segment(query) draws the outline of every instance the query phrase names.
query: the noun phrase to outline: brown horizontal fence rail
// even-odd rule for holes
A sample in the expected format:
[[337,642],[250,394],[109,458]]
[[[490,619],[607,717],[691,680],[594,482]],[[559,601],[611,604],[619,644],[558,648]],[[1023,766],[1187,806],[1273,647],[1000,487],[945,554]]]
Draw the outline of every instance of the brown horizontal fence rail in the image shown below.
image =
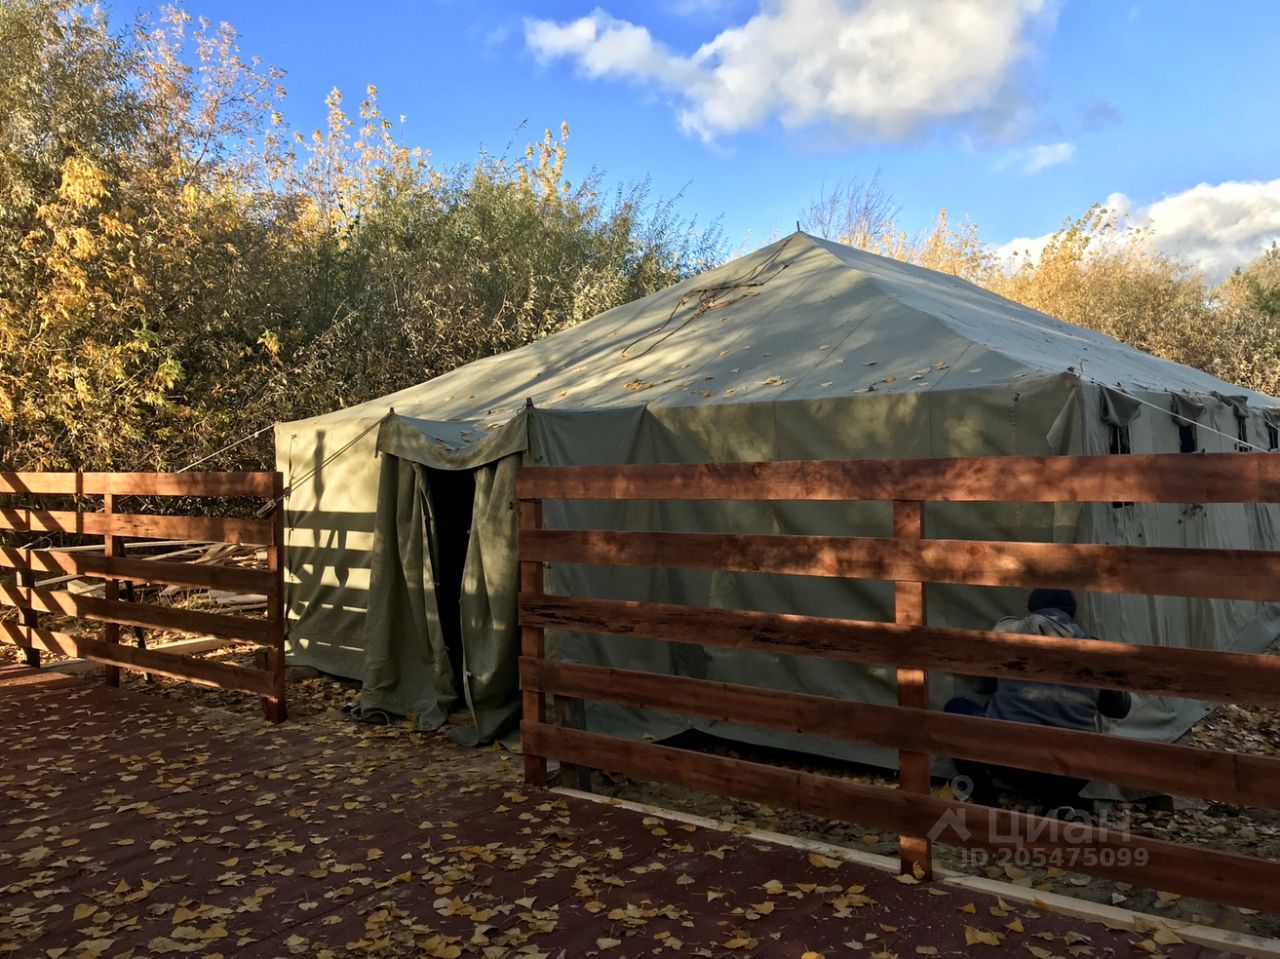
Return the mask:
[[[268,719],[278,723],[286,718],[284,669],[283,478],[275,472],[213,473],[0,473],[0,608],[16,609],[16,620],[0,620],[0,641],[23,648],[29,665],[39,666],[41,651],[103,663],[108,684],[117,685],[121,668],[260,696]],[[253,668],[214,662],[142,645],[144,629],[160,629],[254,643],[260,647]],[[265,613],[262,617],[197,610],[134,600],[135,585],[206,589],[265,597]],[[252,518],[117,511],[120,497],[258,500]],[[243,567],[204,561],[206,549],[222,544],[260,547],[266,559],[261,566]],[[105,624],[101,637],[41,628],[41,615]],[[165,541],[166,546],[202,544],[156,559],[126,556],[128,545],[146,545],[148,541]],[[70,579],[100,580],[105,586],[101,598],[54,587]],[[127,645],[121,638],[121,627],[131,628],[139,644]],[[29,503],[50,498],[60,500],[56,510]],[[68,541],[87,537],[101,540],[88,546]],[[2,580],[8,571],[15,575],[11,584]]]
[[[526,779],[544,786],[548,759],[669,783],[897,831],[904,872],[931,873],[931,842],[1050,856],[1053,864],[1158,889],[1280,913],[1280,862],[1138,836],[1104,825],[1069,823],[941,798],[930,793],[929,756],[943,756],[1089,779],[1219,802],[1280,809],[1280,759],[936,712],[923,696],[927,671],[1021,679],[1233,703],[1280,706],[1280,657],[929,626],[923,591],[927,583],[1033,587],[1048,584],[1092,591],[1280,601],[1280,552],[1240,549],[1180,549],[1107,545],[926,539],[923,528],[929,502],[1280,503],[1280,456],[1263,453],[706,464],[523,468],[519,473],[523,720]],[[547,594],[546,564],[689,568],[882,580],[896,584],[893,623]],[[898,678],[898,703],[889,705],[549,659],[544,648],[548,628],[894,667]],[[544,529],[543,500],[855,500],[893,503],[893,535],[885,538]],[[574,710],[558,707],[583,701],[599,702],[897,749],[901,769],[898,789],[574,729]],[[548,696],[557,702],[554,718],[547,716]]]

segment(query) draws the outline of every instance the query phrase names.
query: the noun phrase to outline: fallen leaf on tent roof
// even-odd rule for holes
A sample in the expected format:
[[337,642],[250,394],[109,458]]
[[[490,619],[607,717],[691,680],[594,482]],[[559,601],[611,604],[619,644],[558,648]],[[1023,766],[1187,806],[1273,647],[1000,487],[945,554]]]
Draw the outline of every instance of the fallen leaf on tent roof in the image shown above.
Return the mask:
[[769,895],[778,895],[785,892],[785,886],[776,879],[770,879],[763,887],[764,891]]
[[1143,951],[1153,954],[1157,952],[1157,945],[1151,938],[1133,943],[1134,948]]
[[985,930],[979,930],[972,927],[966,926],[965,931],[966,944],[969,945],[981,944],[991,946],[998,946],[1001,941],[1001,936],[997,933]]
[[76,906],[73,917],[74,921],[79,921],[92,915],[99,909],[95,904],[82,904]]
[[621,944],[622,941],[618,939],[606,938],[598,938],[596,941],[597,948],[604,950],[614,948]]
[[1009,910],[1006,908],[1002,908],[998,906],[989,906],[989,913],[994,917],[1002,918],[1009,914]]
[[1155,931],[1152,937],[1156,943],[1164,945],[1176,944],[1180,944],[1184,942],[1176,933],[1168,929],[1163,928]]
[[803,953],[800,959],[825,959],[824,955],[811,950]]
[[1037,959],[1051,959],[1053,953],[1048,949],[1027,943],[1024,943],[1024,947]]
[[706,894],[707,903],[724,897],[726,893],[713,890],[708,890]]
[[958,911],[970,914],[976,914],[976,906],[973,902],[958,907]]
[[775,908],[775,903],[767,901],[757,904],[752,904],[751,909],[763,915],[767,915],[773,912]]
[[1020,919],[1016,918],[1010,922],[1006,924],[1005,928],[1013,932],[1021,933],[1025,931],[1025,929]]
[[948,892],[935,886],[929,886],[928,893],[933,896],[946,896],[950,894]]
[[375,848],[370,848],[367,852],[367,861],[373,861],[382,858],[383,854],[382,850]]
[[686,874],[682,874],[676,879],[676,884],[680,886],[693,884],[697,881],[692,877]]
[[937,955],[939,950],[935,947],[922,945],[915,947],[915,953],[922,955]]
[[898,927],[881,923],[879,927],[883,932],[890,933],[894,933],[898,932]]
[[902,873],[904,874],[899,874],[894,877],[897,881],[903,884],[918,884],[922,881],[913,875]]
[[723,944],[725,948],[732,949],[754,949],[758,944],[758,940],[751,938],[738,935],[728,940]]
[[834,868],[839,864],[835,861],[831,860],[819,853],[813,852],[809,854],[808,859],[812,866],[823,868]]

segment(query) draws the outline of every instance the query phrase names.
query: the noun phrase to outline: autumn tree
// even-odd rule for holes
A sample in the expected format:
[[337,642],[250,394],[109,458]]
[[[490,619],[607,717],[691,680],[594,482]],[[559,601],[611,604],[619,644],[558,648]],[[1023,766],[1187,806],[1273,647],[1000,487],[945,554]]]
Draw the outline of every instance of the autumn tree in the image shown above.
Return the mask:
[[[425,151],[402,144],[371,87],[352,117],[334,90],[326,128],[305,135],[287,125],[281,72],[241,55],[234,31],[168,8],[158,21],[115,34],[102,11],[71,0],[4,0],[0,16],[0,468],[178,468],[286,418],[317,414],[429,378],[480,356],[518,346],[695,272],[719,257],[716,231],[696,230],[640,187],[607,196],[597,175],[571,184],[565,172],[568,129],[539,138],[516,158],[481,153],[471,164],[439,170]],[[272,461],[269,435],[210,459],[208,467],[261,466]]]

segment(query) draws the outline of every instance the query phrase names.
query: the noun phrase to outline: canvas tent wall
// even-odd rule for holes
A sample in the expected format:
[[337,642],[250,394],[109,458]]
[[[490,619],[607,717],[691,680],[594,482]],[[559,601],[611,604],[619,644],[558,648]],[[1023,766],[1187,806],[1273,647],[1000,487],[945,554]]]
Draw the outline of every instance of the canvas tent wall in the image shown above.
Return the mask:
[[[323,669],[364,678],[363,708],[415,715],[424,728],[438,725],[456,698],[470,702],[482,740],[499,732],[515,719],[514,470],[519,463],[574,464],[1177,451],[1190,437],[1196,449],[1230,450],[1242,424],[1249,441],[1268,446],[1277,402],[1011,303],[963,281],[797,233],[751,255],[517,351],[488,358],[392,396],[277,429],[277,451],[291,491],[288,503],[293,654]],[[1268,507],[1066,506],[943,504],[930,508],[927,536],[1276,548],[1276,512]],[[892,602],[888,584],[746,574],[566,566],[553,569],[551,588],[581,595],[869,618],[887,618]],[[893,699],[890,671],[590,636],[552,635],[553,648],[570,658],[879,701]],[[887,504],[669,504],[548,503],[548,524],[627,528],[886,535],[890,523]],[[1257,651],[1280,630],[1276,609],[1254,604],[1090,595],[1083,616],[1101,635],[1138,642]],[[434,594],[430,469],[476,470],[475,518],[461,595],[466,688],[456,691],[442,657]],[[981,629],[1018,608],[1021,595],[998,589],[935,587],[927,596],[931,623]],[[1128,735],[1170,739],[1202,713],[1197,703],[1149,698],[1121,728]],[[597,728],[664,735],[692,725],[682,719],[593,706],[587,720]],[[777,736],[697,724],[733,737],[794,745]],[[804,742],[804,747],[848,755],[839,744]],[[932,693],[939,702],[954,686],[940,676]]]

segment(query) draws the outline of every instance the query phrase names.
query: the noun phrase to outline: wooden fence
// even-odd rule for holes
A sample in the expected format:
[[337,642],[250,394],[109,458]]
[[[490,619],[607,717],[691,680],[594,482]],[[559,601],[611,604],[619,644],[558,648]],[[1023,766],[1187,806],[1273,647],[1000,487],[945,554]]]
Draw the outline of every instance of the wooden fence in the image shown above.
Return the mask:
[[[117,686],[121,667],[262,696],[265,714],[273,723],[285,720],[282,476],[271,473],[0,473],[0,496],[28,501],[51,496],[74,508],[48,509],[0,504],[0,530],[44,541],[47,547],[0,545],[0,571],[15,570],[16,585],[0,584],[0,605],[18,609],[17,621],[0,620],[0,640],[26,649],[29,663],[38,664],[41,650],[104,663],[108,683]],[[150,584],[265,595],[266,616],[259,618],[132,601],[134,584]],[[129,539],[260,545],[265,548],[265,569],[124,555]],[[184,632],[255,643],[261,647],[255,668],[219,663],[143,646],[143,629]],[[122,497],[247,498],[265,502],[255,518],[127,513],[117,509]],[[40,614],[106,623],[102,638],[40,628]],[[47,572],[56,582],[73,576],[105,580],[104,596],[97,597],[42,585],[37,576]],[[135,647],[121,643],[121,627],[132,627],[139,640]],[[72,537],[102,538],[95,548],[67,544]],[[84,505],[100,503],[101,511],[86,510]]]
[[[524,468],[519,473],[523,721],[526,780],[544,785],[547,758],[776,805],[898,832],[903,870],[925,876],[932,870],[930,841],[983,848],[1158,889],[1280,912],[1280,862],[1132,835],[1104,825],[1069,823],[944,799],[930,793],[929,756],[946,756],[1132,786],[1175,795],[1280,809],[1280,760],[936,712],[927,708],[925,671],[1042,681],[1224,702],[1280,706],[1280,657],[944,628],[927,625],[924,583],[1035,587],[1280,601],[1280,551],[925,539],[925,502],[1280,503],[1280,456],[1268,453],[1177,455]],[[553,595],[545,593],[545,563],[692,568],[894,581],[895,621],[874,622]],[[544,630],[552,628],[897,667],[898,706],[546,659]],[[571,711],[559,708],[554,723],[545,716],[548,694],[560,703],[589,700],[896,748],[902,769],[897,789],[572,729]],[[879,500],[893,503],[893,536],[885,538],[544,529],[543,500]]]

